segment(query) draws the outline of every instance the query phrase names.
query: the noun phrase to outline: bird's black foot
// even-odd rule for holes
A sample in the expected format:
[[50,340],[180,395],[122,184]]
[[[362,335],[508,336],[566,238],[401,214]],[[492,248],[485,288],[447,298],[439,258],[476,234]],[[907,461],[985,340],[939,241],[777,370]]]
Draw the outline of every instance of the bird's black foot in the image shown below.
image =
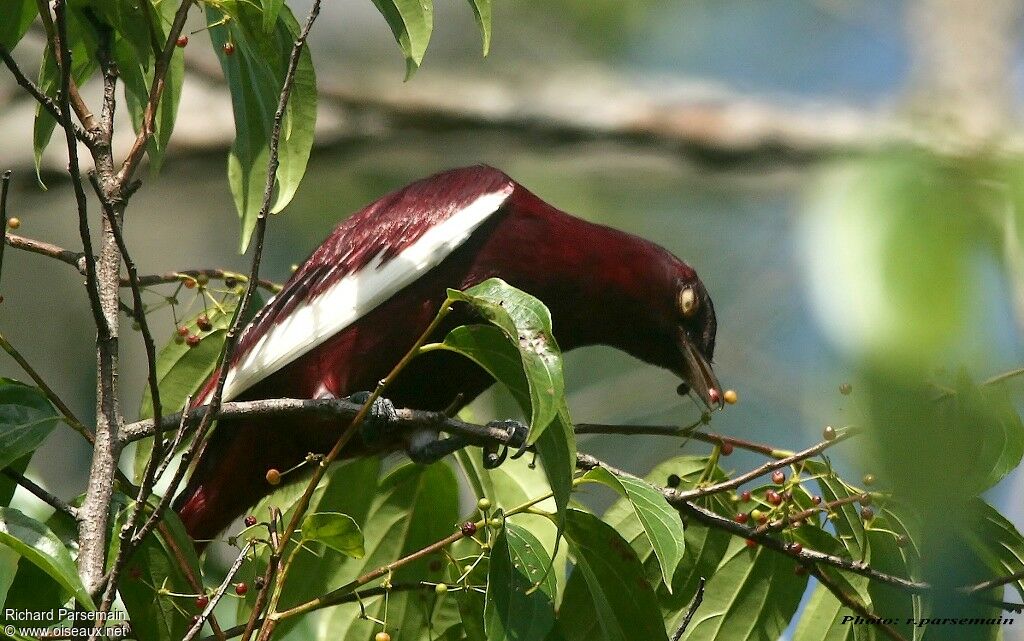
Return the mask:
[[494,469],[501,465],[507,457],[509,447],[520,448],[525,444],[528,433],[528,427],[521,422],[514,420],[497,420],[488,423],[486,427],[504,429],[508,437],[507,444],[495,444],[484,446],[483,463],[485,469]]
[[[392,402],[384,398],[376,398],[360,426],[360,434],[366,446],[373,449],[393,441],[400,436],[400,431],[397,424],[397,412]],[[347,400],[353,403],[364,404],[371,397],[371,392],[362,391],[350,395]]]

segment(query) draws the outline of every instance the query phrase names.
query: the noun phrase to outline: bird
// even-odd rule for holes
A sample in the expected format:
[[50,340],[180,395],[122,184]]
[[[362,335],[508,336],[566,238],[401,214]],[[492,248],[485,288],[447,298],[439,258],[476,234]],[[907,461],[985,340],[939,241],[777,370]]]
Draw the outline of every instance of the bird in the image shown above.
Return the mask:
[[[692,396],[709,410],[722,408],[722,392],[712,364],[718,322],[710,295],[692,267],[652,241],[570,215],[552,206],[497,168],[480,165],[442,171],[388,194],[343,220],[245,327],[228,364],[223,393],[224,401],[278,398],[345,398],[361,391],[363,400],[423,334],[446,299],[447,288],[464,289],[495,277],[540,299],[550,309],[554,338],[563,352],[588,345],[608,345],[680,376],[679,394]],[[312,453],[329,451],[348,423],[348,419],[295,419],[261,417],[234,421],[212,432],[174,505],[189,535],[196,540],[210,540],[272,489],[266,481],[267,470],[289,470]],[[447,351],[431,351],[413,359],[387,389],[387,399],[397,407],[453,412],[468,404],[494,382],[487,372],[468,359]],[[409,437],[382,442],[353,438],[340,454],[343,459],[406,450],[415,461],[427,459]],[[456,307],[429,340],[441,340],[454,327],[479,321],[468,308]],[[213,372],[191,402],[195,407],[208,403],[220,371]]]

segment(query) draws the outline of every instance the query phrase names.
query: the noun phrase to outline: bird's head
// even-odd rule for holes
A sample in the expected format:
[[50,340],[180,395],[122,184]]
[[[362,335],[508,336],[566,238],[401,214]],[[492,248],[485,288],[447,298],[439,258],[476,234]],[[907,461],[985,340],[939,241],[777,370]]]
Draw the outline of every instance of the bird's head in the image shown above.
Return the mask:
[[715,343],[717,323],[712,301],[703,284],[693,270],[680,261],[679,272],[671,292],[675,294],[675,337],[670,343],[672,347],[668,368],[678,374],[684,380],[677,389],[680,395],[694,393],[708,408],[720,408],[724,399],[720,385],[711,365]]

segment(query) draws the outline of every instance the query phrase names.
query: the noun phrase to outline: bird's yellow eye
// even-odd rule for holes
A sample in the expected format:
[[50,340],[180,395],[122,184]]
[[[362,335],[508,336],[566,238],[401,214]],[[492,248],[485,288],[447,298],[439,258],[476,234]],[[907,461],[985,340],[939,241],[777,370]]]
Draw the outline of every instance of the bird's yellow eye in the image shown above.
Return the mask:
[[699,304],[697,297],[694,291],[691,287],[687,287],[682,289],[679,295],[679,307],[681,312],[684,317],[690,317],[697,311]]

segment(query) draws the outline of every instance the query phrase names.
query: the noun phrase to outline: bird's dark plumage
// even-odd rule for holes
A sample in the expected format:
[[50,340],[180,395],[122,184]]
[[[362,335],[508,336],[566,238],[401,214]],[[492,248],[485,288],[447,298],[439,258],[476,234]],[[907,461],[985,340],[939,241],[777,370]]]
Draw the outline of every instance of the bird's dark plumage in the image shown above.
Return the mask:
[[[710,297],[693,269],[656,244],[620,231],[583,221],[557,210],[496,169],[479,165],[437,174],[389,194],[342,222],[295,272],[278,295],[250,322],[231,361],[224,399],[341,397],[374,387],[425,330],[451,287],[463,289],[495,276],[540,298],[551,309],[555,336],[563,350],[591,344],[607,344],[676,373],[709,405],[721,404],[719,388],[709,364],[714,350],[716,321]],[[268,468],[289,469],[311,452],[327,452],[346,425],[337,421],[254,420],[228,423],[214,432],[176,506],[192,537],[211,538],[269,489],[263,479]],[[471,361],[446,352],[432,352],[415,359],[387,392],[397,406],[436,410],[466,404],[490,385],[490,377]],[[465,310],[456,310],[435,338],[457,325],[474,321]],[[342,456],[366,455],[365,445],[352,441]],[[193,404],[205,403],[214,386],[214,374]],[[395,441],[382,449],[401,449],[404,444]]]

